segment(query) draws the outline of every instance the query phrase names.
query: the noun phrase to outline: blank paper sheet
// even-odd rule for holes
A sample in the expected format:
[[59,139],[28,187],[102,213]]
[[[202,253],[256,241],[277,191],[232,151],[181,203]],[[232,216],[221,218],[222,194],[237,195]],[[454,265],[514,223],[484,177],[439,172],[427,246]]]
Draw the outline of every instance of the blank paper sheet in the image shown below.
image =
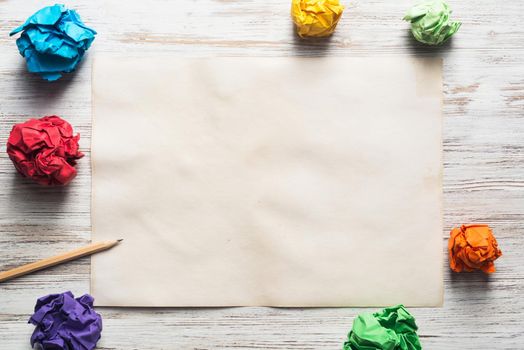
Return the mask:
[[442,301],[442,101],[441,60],[428,58],[299,58],[183,58],[175,56],[143,55],[139,58],[98,53],[93,69],[92,196],[92,241],[124,238],[120,246],[92,257],[91,292],[100,306],[380,306],[401,303],[410,306],[439,306]]

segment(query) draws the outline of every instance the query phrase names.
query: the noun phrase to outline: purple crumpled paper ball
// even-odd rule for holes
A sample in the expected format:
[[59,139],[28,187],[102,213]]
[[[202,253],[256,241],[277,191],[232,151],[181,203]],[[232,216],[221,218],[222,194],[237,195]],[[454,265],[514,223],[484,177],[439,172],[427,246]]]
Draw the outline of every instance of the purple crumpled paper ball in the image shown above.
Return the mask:
[[87,294],[75,299],[73,294],[69,291],[61,294],[53,294],[39,298],[35,307],[35,312],[28,322],[37,326],[31,337],[31,346],[46,350],[91,350],[95,348],[97,343],[101,336],[102,326],[102,320],[100,315],[94,311],[93,306],[94,298]]

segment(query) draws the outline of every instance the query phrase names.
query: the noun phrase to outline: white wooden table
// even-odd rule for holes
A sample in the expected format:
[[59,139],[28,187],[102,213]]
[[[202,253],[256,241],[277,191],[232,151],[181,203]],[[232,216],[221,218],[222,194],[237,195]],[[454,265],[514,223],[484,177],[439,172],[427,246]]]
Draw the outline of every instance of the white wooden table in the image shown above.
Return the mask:
[[[90,63],[94,51],[132,52],[145,51],[170,52],[185,56],[298,56],[321,55],[346,56],[385,55],[439,56],[444,58],[445,119],[444,132],[444,210],[443,255],[450,227],[468,222],[483,222],[492,225],[504,254],[497,262],[497,272],[489,277],[479,273],[454,274],[445,266],[445,307],[435,309],[411,309],[417,320],[424,349],[524,349],[524,294],[524,24],[524,2],[517,0],[496,1],[486,0],[452,1],[454,15],[464,23],[452,41],[439,48],[423,47],[412,40],[402,17],[412,1],[361,0],[343,1],[347,6],[335,35],[329,40],[302,41],[295,37],[289,15],[290,0],[144,0],[140,1],[92,0],[67,1],[66,5],[76,8],[86,23],[100,32],[89,54],[77,72],[52,85],[26,73],[24,63],[8,33],[39,8],[54,2],[0,0],[0,269],[6,269],[88,243],[90,239]],[[355,315],[368,310],[345,308],[317,309],[239,308],[194,309],[121,309],[99,308],[105,324],[100,349],[340,349]],[[81,135],[81,147],[87,156],[78,163],[79,175],[68,188],[42,188],[17,175],[5,152],[5,143],[12,125],[30,118],[56,114],[68,119]],[[90,259],[84,259],[0,284],[0,350],[30,349],[29,340],[33,327],[27,323],[37,297],[67,290],[79,295],[89,291]]]

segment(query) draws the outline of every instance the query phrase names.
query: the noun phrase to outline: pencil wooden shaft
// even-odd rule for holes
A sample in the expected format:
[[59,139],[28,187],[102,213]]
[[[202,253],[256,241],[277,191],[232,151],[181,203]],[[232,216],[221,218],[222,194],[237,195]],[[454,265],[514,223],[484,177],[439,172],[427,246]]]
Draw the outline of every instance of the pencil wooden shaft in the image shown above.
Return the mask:
[[53,266],[102,251],[110,248],[119,243],[116,241],[109,241],[107,242],[102,242],[94,243],[84,247],[73,250],[72,251],[47,258],[12,269],[4,272],[0,272],[0,282],[1,282],[49,267]]

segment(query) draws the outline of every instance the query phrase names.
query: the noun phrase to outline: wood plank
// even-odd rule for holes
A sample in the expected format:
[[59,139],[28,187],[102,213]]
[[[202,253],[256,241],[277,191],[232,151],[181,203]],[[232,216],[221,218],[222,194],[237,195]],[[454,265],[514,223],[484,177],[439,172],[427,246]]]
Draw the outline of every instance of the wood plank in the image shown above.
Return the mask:
[[[327,55],[346,56],[385,55],[435,56],[444,57],[444,166],[444,211],[443,254],[449,229],[461,223],[475,221],[491,224],[505,256],[497,261],[497,272],[489,277],[479,274],[452,274],[445,265],[445,306],[438,309],[412,309],[420,328],[419,332],[425,349],[517,349],[523,347],[524,311],[524,254],[524,103],[524,27],[521,23],[524,6],[523,1],[453,1],[454,17],[463,21],[463,26],[451,41],[442,47],[428,48],[413,42],[402,16],[413,1],[344,1],[347,9],[334,36],[328,40],[303,41],[294,36],[289,14],[289,2],[278,0],[127,1],[103,0],[96,1],[79,0],[65,2],[77,9],[85,21],[99,32],[91,51],[106,51],[138,53],[142,51],[169,52],[187,56],[291,56]],[[0,6],[0,135],[0,234],[0,270],[86,244],[90,238],[90,169],[89,165],[90,125],[90,54],[77,72],[52,85],[27,73],[9,31],[47,2],[3,0]],[[264,308],[186,309],[128,309],[100,308],[105,321],[101,349],[339,349],[355,315],[368,309],[286,309]],[[79,176],[66,189],[41,188],[17,176],[5,152],[5,141],[13,123],[48,114],[58,114],[69,120],[81,135],[81,149],[87,156],[78,163]],[[49,293],[71,290],[78,296],[89,290],[89,259],[85,258],[0,285],[0,350],[27,349],[33,327],[27,323],[37,297]]]

